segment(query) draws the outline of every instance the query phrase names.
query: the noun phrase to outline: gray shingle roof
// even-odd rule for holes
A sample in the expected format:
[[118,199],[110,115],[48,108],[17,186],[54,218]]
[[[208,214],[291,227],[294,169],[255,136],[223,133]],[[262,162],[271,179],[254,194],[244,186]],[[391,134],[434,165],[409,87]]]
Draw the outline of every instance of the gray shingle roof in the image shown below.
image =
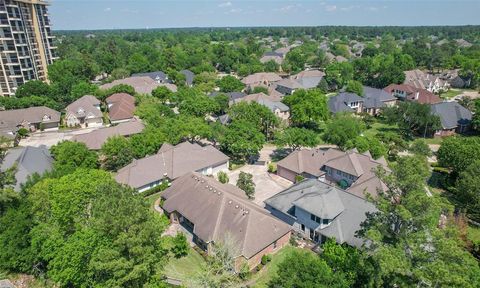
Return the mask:
[[229,101],[233,101],[237,99],[245,97],[247,94],[243,92],[231,92],[227,93],[219,92],[216,91],[209,94],[210,97],[214,97],[220,94],[224,94],[228,96],[229,97]]
[[333,113],[346,112],[353,112],[352,108],[346,105],[348,104],[346,103],[355,102],[363,102],[364,100],[363,98],[354,93],[344,92],[342,92],[337,95],[329,98],[328,101],[329,110]]
[[363,86],[364,100],[364,107],[367,108],[381,108],[385,106],[384,102],[393,101],[397,99],[393,96],[389,93],[382,89],[372,88],[374,87]]
[[471,121],[472,117],[472,113],[467,109],[462,106],[456,102],[441,102],[443,103],[432,104],[431,109],[432,113],[439,116],[441,121],[442,127],[445,129],[451,129],[455,128],[459,125],[468,125]]
[[355,237],[355,232],[360,229],[360,225],[366,218],[366,213],[375,212],[376,208],[373,204],[355,195],[315,179],[308,179],[294,185],[270,198],[265,201],[266,204],[288,215],[288,211],[297,203],[309,203],[308,212],[325,214],[325,216],[336,215],[330,225],[323,229],[317,228],[320,233],[328,237],[333,238],[339,243],[347,243],[353,246],[360,247],[363,243],[362,239]]
[[15,190],[19,192],[21,185],[27,181],[28,177],[36,173],[40,175],[52,169],[53,160],[46,146],[35,147],[29,146],[26,147],[19,147],[8,150],[6,154],[3,162],[1,165],[1,170],[4,171],[16,164],[17,166],[17,170],[15,174],[16,181]]
[[0,127],[2,131],[16,131],[16,126],[21,124],[26,121],[31,124],[46,123],[50,123],[59,122],[61,113],[50,108],[43,106],[37,107],[31,107],[23,109],[19,109],[0,111]]
[[192,71],[188,70],[181,70],[180,73],[184,75],[186,80],[185,81],[188,86],[191,86],[193,83],[195,75]]

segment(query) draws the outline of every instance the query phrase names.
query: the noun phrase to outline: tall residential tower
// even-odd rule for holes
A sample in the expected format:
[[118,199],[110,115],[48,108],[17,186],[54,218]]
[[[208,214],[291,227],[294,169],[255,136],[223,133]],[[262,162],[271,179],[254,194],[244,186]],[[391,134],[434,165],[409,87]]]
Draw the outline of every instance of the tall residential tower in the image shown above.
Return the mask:
[[48,2],[41,0],[0,0],[0,92],[1,96],[13,96],[18,86],[30,80],[39,79],[37,80],[47,81],[47,66],[52,63],[55,58],[55,48],[47,11]]

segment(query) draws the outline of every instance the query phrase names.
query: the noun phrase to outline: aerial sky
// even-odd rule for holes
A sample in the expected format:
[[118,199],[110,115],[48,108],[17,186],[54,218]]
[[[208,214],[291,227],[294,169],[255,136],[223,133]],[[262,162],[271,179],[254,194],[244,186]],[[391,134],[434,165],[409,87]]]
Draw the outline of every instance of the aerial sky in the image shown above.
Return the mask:
[[124,29],[133,28],[208,27],[282,26],[307,26],[340,25],[377,26],[390,25],[406,26],[429,25],[480,25],[480,0],[351,0],[324,1],[320,0],[298,0],[294,1],[280,0],[232,0],[228,1],[200,0],[52,0],[49,9],[54,30]]

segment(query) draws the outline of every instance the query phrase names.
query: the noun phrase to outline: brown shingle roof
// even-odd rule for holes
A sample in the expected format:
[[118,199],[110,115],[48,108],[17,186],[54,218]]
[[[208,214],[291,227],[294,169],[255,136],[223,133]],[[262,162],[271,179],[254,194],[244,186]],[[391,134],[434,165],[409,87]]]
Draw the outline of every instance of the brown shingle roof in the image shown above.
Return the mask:
[[396,90],[402,91],[406,92],[407,96],[407,100],[411,101],[415,101],[422,104],[433,104],[437,103],[442,102],[442,99],[438,96],[424,89],[416,88],[410,85],[404,84],[391,84],[383,89],[392,94]]
[[31,124],[44,123],[50,123],[59,122],[61,113],[50,108],[43,106],[37,107],[31,107],[23,109],[19,109],[0,111],[0,126],[3,131],[11,130],[10,131],[16,130],[16,126],[21,124],[27,122]]
[[275,73],[269,72],[261,72],[259,73],[255,73],[247,76],[241,80],[243,84],[249,85],[256,84],[264,82],[271,82],[280,81],[282,78]]
[[125,102],[133,104],[135,104],[135,97],[129,94],[125,93],[115,93],[108,97],[105,100],[107,104],[114,104],[120,102]]
[[357,180],[346,190],[361,197],[365,197],[365,191],[376,197],[378,188],[385,192],[387,186],[375,175],[375,169],[380,166],[389,171],[384,159],[374,160],[369,153],[361,154],[355,151],[349,151],[345,152],[331,148],[327,150],[315,149],[306,149],[295,151],[282,160],[278,162],[277,166],[285,168],[298,174],[306,173],[318,177],[326,173],[320,169],[325,166],[333,168],[358,177]]
[[101,149],[102,145],[106,142],[108,138],[115,136],[129,136],[135,134],[141,133],[145,127],[141,121],[134,118],[132,121],[121,123],[115,126],[104,128],[99,129],[85,134],[75,135],[71,140],[85,143],[88,148],[93,150],[97,150]]
[[156,88],[160,86],[162,86],[154,80],[149,77],[145,76],[140,76],[136,77],[130,77],[122,79],[114,80],[113,82],[105,84],[100,86],[100,89],[106,90],[120,84],[124,84],[132,86],[137,93],[142,94],[151,94],[152,91]]
[[117,182],[128,185],[134,188],[140,188],[153,182],[162,180],[166,177],[173,180],[191,171],[198,171],[211,166],[216,166],[226,162],[230,159],[226,155],[209,145],[203,147],[197,144],[193,144],[189,142],[184,142],[174,146],[164,143],[157,154],[136,160],[119,170],[116,176]]
[[286,234],[290,232],[290,226],[275,218],[262,208],[249,201],[242,190],[230,184],[222,184],[209,177],[205,177],[198,173],[191,172],[173,182],[171,187],[164,191],[161,197],[165,199],[163,207],[168,213],[176,211],[194,223],[194,233],[205,242],[221,242],[227,234],[231,235],[240,251],[238,256],[243,256],[248,259],[255,255]]
[[79,118],[85,117],[89,115],[93,115],[94,117],[99,118],[103,117],[102,113],[99,108],[95,107],[100,105],[100,101],[94,96],[90,95],[85,95],[68,105],[65,110],[66,110],[67,114],[72,114]]

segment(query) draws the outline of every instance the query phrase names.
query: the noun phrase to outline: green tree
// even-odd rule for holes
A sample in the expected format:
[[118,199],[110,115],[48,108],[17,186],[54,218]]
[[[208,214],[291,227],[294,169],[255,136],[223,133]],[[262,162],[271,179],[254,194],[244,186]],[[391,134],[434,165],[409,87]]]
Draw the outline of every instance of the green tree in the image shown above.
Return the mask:
[[265,135],[266,139],[270,139],[276,127],[278,127],[280,123],[279,118],[265,106],[255,102],[241,102],[232,106],[229,110],[229,115],[233,121],[243,121],[248,122],[254,125],[258,131],[261,131]]
[[163,86],[159,86],[152,91],[152,96],[159,99],[162,103],[172,100],[173,94],[167,87]]
[[172,239],[173,243],[172,251],[175,257],[176,258],[180,258],[185,256],[189,254],[190,247],[187,241],[186,235],[180,232]]
[[125,84],[117,84],[109,89],[105,92],[105,96],[107,97],[113,94],[118,93],[126,93],[131,95],[135,95],[135,90],[132,86]]
[[218,88],[219,87],[221,92],[226,92],[224,93],[240,91],[244,89],[245,85],[239,80],[233,76],[228,75],[217,81]]
[[313,131],[305,128],[290,127],[276,133],[275,136],[275,142],[277,146],[282,147],[286,147],[284,146],[291,147],[294,151],[302,147],[314,147],[318,145],[320,141],[319,135]]
[[352,64],[348,62],[336,62],[329,64],[326,68],[325,72],[326,74],[325,78],[327,82],[330,86],[335,86],[333,87],[341,88],[347,84],[351,80],[354,78],[354,72]]
[[229,97],[226,95],[221,93],[215,96],[214,95],[214,100],[217,104],[219,108],[219,111],[217,111],[221,114],[225,114],[229,107]]
[[346,89],[347,93],[348,92],[354,93],[360,96],[363,96],[363,86],[361,82],[353,80],[349,80]]
[[443,140],[437,153],[437,158],[439,163],[442,167],[451,168],[454,178],[460,173],[466,170],[471,164],[480,159],[480,137],[450,137]]
[[50,97],[52,95],[52,91],[51,87],[47,84],[39,80],[34,80],[26,82],[18,87],[15,93],[15,97],[20,98],[34,96],[46,97]]
[[241,171],[238,178],[236,185],[236,186],[244,191],[246,195],[249,199],[253,199],[254,198],[255,190],[255,184],[253,181],[253,176],[252,174]]
[[327,104],[327,98],[322,92],[317,89],[307,90],[297,90],[291,95],[284,97],[283,102],[290,107],[290,120],[294,126],[317,129],[321,124],[329,118],[329,112]]
[[221,149],[236,159],[243,160],[247,160],[251,157],[257,155],[260,150],[265,142],[265,138],[263,134],[257,130],[257,129],[252,123],[245,121],[235,121],[230,124],[222,137],[220,141],[221,145],[220,144]]
[[409,150],[410,152],[416,155],[421,155],[426,157],[430,157],[432,154],[432,152],[430,148],[426,142],[422,139],[417,139],[410,145]]
[[148,59],[143,55],[139,53],[134,53],[129,59],[127,69],[133,73],[146,72],[150,71],[149,70],[150,66]]
[[85,82],[80,82],[73,85],[71,91],[70,96],[72,100],[75,100],[85,95],[96,95],[100,94],[98,86],[96,85]]
[[[369,151],[371,155],[374,159],[377,159],[383,156],[387,156],[387,149],[383,143],[375,137],[358,136],[354,139],[353,144],[356,149],[361,153],[365,153],[363,152]],[[347,147],[350,148],[354,148],[352,147]]]
[[263,93],[267,95],[269,94],[268,89],[267,87],[261,86],[256,86],[258,87],[254,87],[252,91],[251,89],[251,93],[248,94],[252,94]]
[[129,140],[122,136],[113,136],[106,141],[102,146],[100,152],[101,156],[100,160],[103,167],[107,170],[112,171],[116,171],[130,163],[133,159],[133,152]]
[[337,145],[342,148],[347,148],[351,143],[352,139],[356,139],[362,132],[365,128],[363,122],[353,115],[349,114],[338,113],[334,117],[327,125],[326,130],[323,137],[325,141]]
[[349,287],[342,273],[331,269],[324,260],[320,259],[317,255],[308,251],[292,251],[278,266],[277,272],[273,279],[268,282],[268,287],[272,288],[283,287],[299,288],[316,287],[322,288],[331,287]]
[[68,141],[63,141],[53,146],[49,149],[54,159],[54,167],[56,171],[63,174],[67,174],[72,172],[78,168],[98,168],[98,163],[97,154],[94,152],[89,150],[84,143]]

